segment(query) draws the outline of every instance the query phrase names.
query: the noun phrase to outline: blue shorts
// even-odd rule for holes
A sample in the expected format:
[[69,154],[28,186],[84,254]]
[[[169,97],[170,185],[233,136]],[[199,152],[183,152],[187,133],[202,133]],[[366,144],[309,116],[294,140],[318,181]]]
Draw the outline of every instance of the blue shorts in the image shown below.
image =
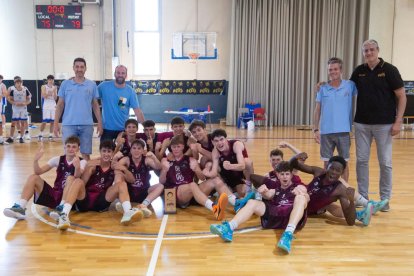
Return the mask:
[[80,141],[80,152],[83,154],[91,154],[92,152],[92,141],[94,128],[93,125],[66,125],[62,126],[62,139],[64,144],[66,140],[69,136],[74,136],[79,137]]

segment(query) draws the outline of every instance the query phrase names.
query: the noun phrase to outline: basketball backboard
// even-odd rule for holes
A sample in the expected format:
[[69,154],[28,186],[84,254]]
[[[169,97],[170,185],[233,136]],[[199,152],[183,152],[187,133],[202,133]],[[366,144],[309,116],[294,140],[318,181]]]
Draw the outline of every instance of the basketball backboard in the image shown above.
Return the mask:
[[216,32],[178,32],[173,34],[173,46],[171,50],[171,59],[191,59],[195,57],[198,59],[218,59],[218,54],[216,46]]

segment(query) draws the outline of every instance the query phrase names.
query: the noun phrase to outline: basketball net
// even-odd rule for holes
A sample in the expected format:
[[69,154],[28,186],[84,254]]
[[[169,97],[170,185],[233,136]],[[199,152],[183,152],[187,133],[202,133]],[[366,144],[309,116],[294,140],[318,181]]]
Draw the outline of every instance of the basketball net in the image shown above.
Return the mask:
[[188,56],[190,60],[190,63],[196,64],[197,62],[198,57],[199,59],[200,54],[198,53],[189,53]]

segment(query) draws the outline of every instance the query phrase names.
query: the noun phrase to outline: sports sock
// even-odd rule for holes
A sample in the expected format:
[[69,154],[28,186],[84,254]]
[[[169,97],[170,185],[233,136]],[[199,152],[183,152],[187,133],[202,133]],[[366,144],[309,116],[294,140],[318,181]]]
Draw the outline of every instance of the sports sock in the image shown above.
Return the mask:
[[67,214],[69,217],[70,210],[71,212],[72,205],[68,203],[65,203],[63,207],[63,213]]
[[65,204],[65,200],[62,199],[60,203],[58,204],[60,205],[64,205]]
[[146,199],[141,203],[147,207],[152,203],[147,199]]
[[204,206],[208,209],[212,211],[213,209],[213,202],[209,199],[207,199]]
[[44,133],[42,132],[40,132],[39,136],[44,136]]
[[236,196],[234,194],[230,194],[229,196],[228,194],[228,201],[233,207],[235,204],[236,200]]
[[293,234],[296,228],[296,225],[292,224],[288,224],[288,225],[285,230],[287,232],[289,232]]
[[246,188],[246,193],[248,193],[252,191],[252,184],[250,180],[245,180]]
[[236,223],[233,219],[232,221],[229,222],[230,229],[233,231],[238,227],[237,221]]
[[361,195],[359,195],[359,196],[356,201],[355,200],[356,205],[360,205],[364,207],[366,207],[368,203],[368,200]]
[[25,209],[28,201],[24,199],[20,199],[18,202],[19,205],[24,209]]
[[124,201],[123,203],[122,201],[122,205],[124,212],[124,213],[132,209],[131,202],[129,201]]

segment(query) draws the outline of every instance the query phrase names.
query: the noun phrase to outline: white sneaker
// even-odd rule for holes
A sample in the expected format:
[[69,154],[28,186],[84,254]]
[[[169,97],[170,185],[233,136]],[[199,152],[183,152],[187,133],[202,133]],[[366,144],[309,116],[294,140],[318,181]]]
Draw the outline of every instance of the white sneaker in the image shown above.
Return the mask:
[[41,142],[43,141],[43,136],[41,135],[38,136],[38,141]]
[[147,218],[151,216],[152,215],[152,211],[149,209],[148,208],[148,207],[143,204],[139,204],[137,207],[142,211],[145,218]]
[[135,208],[133,208],[124,213],[120,223],[125,226],[126,226],[133,223],[134,222],[140,221],[143,217],[144,216],[143,212],[139,209]]
[[27,140],[31,140],[30,134],[29,133],[25,133],[24,135],[24,139]]
[[67,214],[63,213],[59,216],[57,228],[60,230],[67,230],[70,226],[70,221]]
[[123,206],[122,208],[122,203],[120,202],[116,202],[115,207],[116,211],[119,213],[124,213]]

